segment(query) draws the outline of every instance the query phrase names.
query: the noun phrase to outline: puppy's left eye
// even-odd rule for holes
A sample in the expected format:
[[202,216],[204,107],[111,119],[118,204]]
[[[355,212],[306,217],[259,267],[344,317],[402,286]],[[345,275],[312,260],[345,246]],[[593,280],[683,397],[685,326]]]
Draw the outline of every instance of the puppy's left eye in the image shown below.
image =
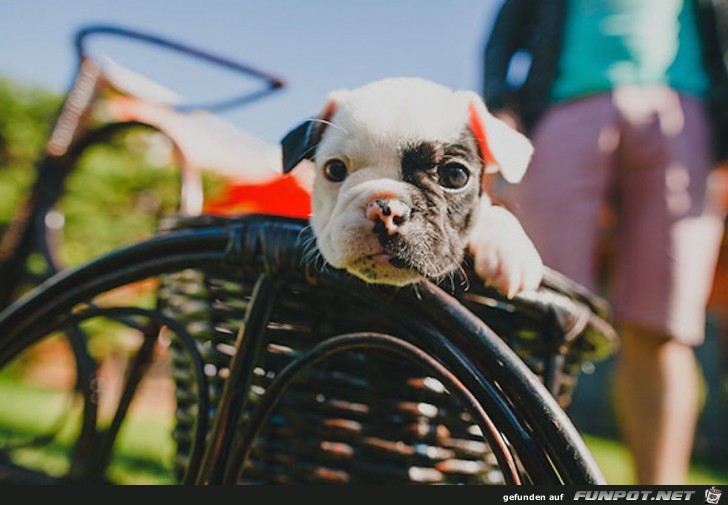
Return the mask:
[[439,184],[442,186],[449,189],[459,189],[464,187],[468,183],[470,176],[468,169],[464,166],[458,163],[450,163],[438,169]]
[[326,162],[323,168],[325,177],[329,180],[333,182],[341,182],[346,178],[348,174],[348,170],[344,162],[338,159],[333,159]]

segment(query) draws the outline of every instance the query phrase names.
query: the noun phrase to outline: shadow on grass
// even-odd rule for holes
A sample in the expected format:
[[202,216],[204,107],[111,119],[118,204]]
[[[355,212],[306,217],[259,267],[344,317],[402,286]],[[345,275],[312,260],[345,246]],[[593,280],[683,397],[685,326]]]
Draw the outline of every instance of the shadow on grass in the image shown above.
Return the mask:
[[[28,430],[17,430],[0,426],[0,438],[3,442],[1,446],[0,466],[11,464],[17,472],[20,468],[29,470],[28,475],[36,473],[53,478],[62,478],[69,470],[72,451],[72,442],[68,439],[35,439],[39,433],[34,433]],[[164,454],[153,455],[151,450],[145,454],[139,454],[121,443],[114,453],[107,472],[107,482],[113,484],[175,484],[170,457],[165,459]],[[45,480],[37,476],[39,481]]]

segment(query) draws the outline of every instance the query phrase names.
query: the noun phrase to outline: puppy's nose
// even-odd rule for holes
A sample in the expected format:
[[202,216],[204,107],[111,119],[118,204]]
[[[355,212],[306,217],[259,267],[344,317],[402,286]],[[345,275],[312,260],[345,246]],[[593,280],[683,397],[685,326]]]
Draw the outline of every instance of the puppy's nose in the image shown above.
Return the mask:
[[388,198],[379,198],[371,201],[367,206],[366,213],[367,218],[376,223],[381,221],[389,236],[396,234],[398,229],[409,217],[411,212],[409,207],[398,199]]

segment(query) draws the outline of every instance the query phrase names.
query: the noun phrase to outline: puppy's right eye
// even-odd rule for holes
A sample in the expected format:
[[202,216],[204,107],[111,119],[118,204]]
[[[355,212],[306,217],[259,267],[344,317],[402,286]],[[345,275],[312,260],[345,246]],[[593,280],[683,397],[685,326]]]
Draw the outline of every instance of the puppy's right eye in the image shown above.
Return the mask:
[[453,189],[459,189],[466,186],[470,178],[470,174],[466,167],[458,163],[450,163],[438,169],[438,174],[440,183],[444,188]]
[[337,159],[333,159],[326,162],[324,166],[324,174],[327,179],[333,182],[340,182],[344,180],[348,175],[348,171],[346,166],[343,161]]

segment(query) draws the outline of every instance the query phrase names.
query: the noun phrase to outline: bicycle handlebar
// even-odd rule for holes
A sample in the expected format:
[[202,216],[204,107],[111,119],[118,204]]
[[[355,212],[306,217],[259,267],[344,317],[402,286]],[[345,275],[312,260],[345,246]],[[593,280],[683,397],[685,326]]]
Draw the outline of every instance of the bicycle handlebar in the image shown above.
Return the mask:
[[265,88],[258,90],[252,91],[224,100],[205,104],[169,105],[182,112],[201,108],[215,112],[250,103],[284,87],[285,83],[282,79],[242,63],[175,41],[158,36],[114,25],[90,25],[79,30],[75,37],[75,45],[80,63],[89,58],[88,42],[91,37],[101,35],[110,35],[148,43],[153,45],[189,56],[265,82]]

